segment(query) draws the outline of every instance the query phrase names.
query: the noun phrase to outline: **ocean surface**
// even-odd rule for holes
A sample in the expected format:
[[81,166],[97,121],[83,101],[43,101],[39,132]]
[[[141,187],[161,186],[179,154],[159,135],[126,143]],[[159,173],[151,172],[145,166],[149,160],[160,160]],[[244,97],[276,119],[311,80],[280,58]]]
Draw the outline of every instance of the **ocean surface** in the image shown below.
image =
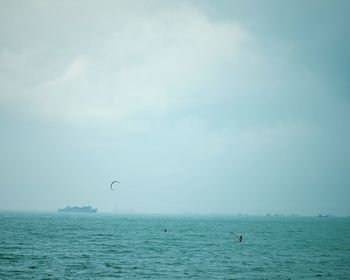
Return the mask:
[[[227,279],[350,279],[350,218],[334,218],[223,216],[156,216],[97,214],[40,213],[13,212],[0,212],[0,279]],[[231,232],[243,235],[243,241],[239,242]]]

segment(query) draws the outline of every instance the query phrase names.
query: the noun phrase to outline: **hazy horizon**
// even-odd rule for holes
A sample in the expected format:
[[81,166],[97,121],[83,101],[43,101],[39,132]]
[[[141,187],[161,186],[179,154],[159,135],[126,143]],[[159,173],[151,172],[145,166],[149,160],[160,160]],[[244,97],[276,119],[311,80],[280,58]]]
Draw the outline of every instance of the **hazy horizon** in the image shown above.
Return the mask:
[[[329,218],[349,218],[350,215],[337,215],[329,213],[307,214],[283,213],[252,213],[228,212],[204,212],[206,211],[198,212],[185,211],[181,212],[150,212],[144,211],[122,210],[110,210],[100,211],[98,208],[95,213],[73,212],[60,213],[56,209],[11,209],[13,210],[5,209],[0,209],[1,213],[39,213],[63,215],[77,215],[83,217],[90,215],[113,215],[122,217],[123,216],[128,217],[128,216],[171,217],[225,217],[248,218],[259,218],[257,217],[265,218],[263,217],[272,218],[318,218],[322,219]],[[69,207],[78,207],[89,206],[91,205],[66,205]],[[65,208],[64,206],[59,208]]]
[[[0,210],[55,211],[61,207],[90,205],[102,212],[131,211],[138,213],[221,213],[307,215],[328,214],[342,216],[350,216],[350,90],[350,36],[349,1],[220,1],[199,0],[177,1],[14,1],[0,2]],[[111,191],[109,185],[113,179],[122,182]]]

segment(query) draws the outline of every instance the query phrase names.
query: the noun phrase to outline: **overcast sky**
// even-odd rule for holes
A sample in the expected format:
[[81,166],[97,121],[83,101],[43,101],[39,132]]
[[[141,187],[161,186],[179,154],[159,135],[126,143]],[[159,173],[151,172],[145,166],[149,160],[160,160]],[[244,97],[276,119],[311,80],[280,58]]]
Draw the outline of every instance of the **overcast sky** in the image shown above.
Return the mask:
[[[274,213],[312,215],[323,214],[350,215],[350,38],[349,1],[70,1],[28,1],[4,0],[0,5],[0,210],[55,210],[60,207],[90,205],[102,211],[131,211],[149,213],[242,213],[257,214]],[[113,192],[109,188],[109,184],[113,179],[121,182]]]

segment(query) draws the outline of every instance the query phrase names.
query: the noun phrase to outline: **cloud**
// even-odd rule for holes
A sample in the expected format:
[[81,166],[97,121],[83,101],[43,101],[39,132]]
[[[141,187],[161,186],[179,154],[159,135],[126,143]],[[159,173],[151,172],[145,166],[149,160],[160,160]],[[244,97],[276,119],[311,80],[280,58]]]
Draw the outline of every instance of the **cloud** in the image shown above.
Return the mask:
[[[42,49],[38,48],[17,54],[6,50],[6,60],[3,52],[1,60],[6,62],[2,70],[5,77],[17,75],[17,81],[13,79],[11,84],[7,83],[8,93],[1,96],[1,103],[12,103],[12,106],[19,107],[30,113],[34,113],[46,118],[54,118],[70,122],[98,120],[102,119],[118,121],[135,118],[147,114],[158,115],[169,111],[190,98],[194,98],[193,94],[206,83],[206,79],[213,70],[238,57],[244,43],[248,40],[249,36],[237,23],[211,21],[197,9],[186,5],[169,7],[161,6],[153,13],[148,9],[142,11],[123,6],[125,15],[109,23],[114,25],[102,38],[93,31],[89,46],[78,49],[70,48],[70,42],[61,42],[56,46],[45,43]],[[55,58],[55,52],[47,52],[47,48],[68,48],[66,57],[62,57],[63,63]],[[72,29],[67,38],[82,36],[84,41],[84,29]],[[31,72],[38,70],[38,64],[47,71],[41,78]],[[21,80],[25,76],[33,77],[32,81],[26,84]],[[47,9],[46,5],[42,6],[39,1],[39,7]],[[17,69],[13,69],[13,65],[21,65]],[[31,57],[25,53],[31,53]]]

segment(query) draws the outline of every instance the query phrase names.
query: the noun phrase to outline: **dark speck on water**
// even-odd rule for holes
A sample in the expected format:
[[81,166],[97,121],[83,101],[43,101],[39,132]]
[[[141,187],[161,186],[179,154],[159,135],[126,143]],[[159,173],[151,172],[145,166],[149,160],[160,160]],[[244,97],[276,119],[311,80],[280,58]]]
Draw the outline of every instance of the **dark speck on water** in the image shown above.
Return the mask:
[[[203,216],[124,216],[100,214],[24,213],[0,212],[0,279],[181,279],[350,279],[350,220],[346,218],[331,218],[327,219],[296,217]],[[243,243],[233,242],[230,231],[244,232]],[[163,232],[158,228],[164,228],[165,223],[172,230]]]

